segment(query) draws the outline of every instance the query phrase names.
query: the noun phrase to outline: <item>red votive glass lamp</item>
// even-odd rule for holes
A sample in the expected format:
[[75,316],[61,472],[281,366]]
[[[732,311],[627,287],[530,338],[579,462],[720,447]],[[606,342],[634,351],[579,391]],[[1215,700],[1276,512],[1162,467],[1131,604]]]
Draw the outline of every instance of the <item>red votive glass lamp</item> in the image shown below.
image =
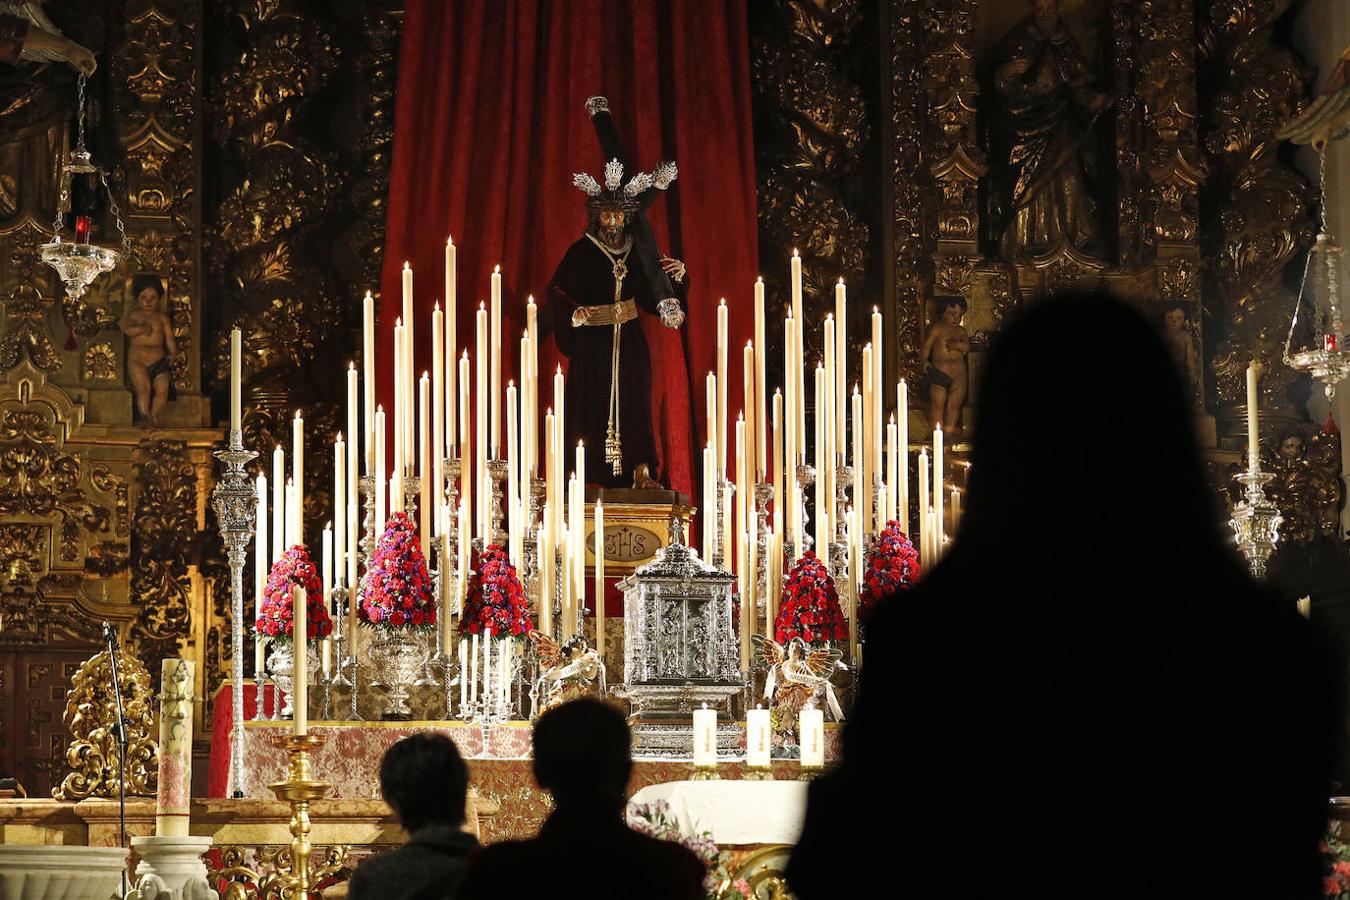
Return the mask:
[[1334,333],[1324,333],[1324,351],[1334,352],[1338,350],[1338,336]]
[[91,216],[85,215],[77,215],[75,218],[75,240],[77,244],[87,244],[89,241],[89,236],[91,224]]

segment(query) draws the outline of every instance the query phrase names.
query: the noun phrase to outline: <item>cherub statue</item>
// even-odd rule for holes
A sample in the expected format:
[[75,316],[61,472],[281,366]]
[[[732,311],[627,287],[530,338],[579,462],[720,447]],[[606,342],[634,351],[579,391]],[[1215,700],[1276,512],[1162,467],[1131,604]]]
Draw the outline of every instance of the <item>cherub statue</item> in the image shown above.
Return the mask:
[[527,635],[539,658],[540,672],[531,691],[532,717],[536,717],[558,705],[594,693],[597,687],[602,697],[606,691],[605,667],[599,653],[590,647],[584,637],[576,635],[561,645],[551,637],[537,630],[531,630]]
[[165,296],[164,284],[157,275],[142,273],[133,278],[132,292],[136,306],[126,313],[122,323],[122,331],[128,337],[127,367],[142,424],[158,428],[159,416],[169,401],[176,397],[172,377],[172,364],[179,354],[170,317],[160,306]]
[[775,731],[786,734],[795,731],[800,711],[808,706],[815,707],[822,694],[835,721],[843,721],[844,715],[829,679],[837,668],[844,668],[841,662],[842,651],[832,648],[811,648],[799,637],[795,637],[784,646],[761,635],[752,635],[757,659],[768,671],[764,697],[771,700],[771,720]]

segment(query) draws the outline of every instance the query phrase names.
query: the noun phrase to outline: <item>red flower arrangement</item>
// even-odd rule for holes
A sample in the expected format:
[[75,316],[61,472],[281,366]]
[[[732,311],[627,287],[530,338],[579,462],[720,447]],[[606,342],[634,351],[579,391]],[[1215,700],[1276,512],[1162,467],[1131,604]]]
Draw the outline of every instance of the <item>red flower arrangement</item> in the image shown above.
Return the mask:
[[332,622],[324,600],[322,586],[317,571],[306,548],[298,544],[287,549],[269,572],[255,622],[255,633],[279,641],[293,640],[294,634],[292,588],[298,586],[307,592],[307,642],[325,637],[332,631]]
[[415,629],[432,627],[437,620],[435,603],[425,558],[421,551],[416,526],[406,513],[396,512],[389,519],[363,580],[361,598],[358,611],[360,621],[380,628]]
[[822,644],[831,641],[844,641],[848,639],[849,631],[841,609],[835,584],[824,565],[813,552],[807,551],[789,573],[775,623],[775,640],[782,645],[798,637],[810,644]]
[[919,555],[912,542],[901,529],[898,522],[891,520],[886,523],[867,556],[865,568],[863,572],[858,613],[860,623],[865,627],[878,604],[910,589],[921,575]]
[[524,637],[533,627],[530,613],[516,568],[510,562],[506,552],[497,544],[488,546],[480,555],[469,581],[459,628],[461,634],[481,634],[490,625],[493,637]]

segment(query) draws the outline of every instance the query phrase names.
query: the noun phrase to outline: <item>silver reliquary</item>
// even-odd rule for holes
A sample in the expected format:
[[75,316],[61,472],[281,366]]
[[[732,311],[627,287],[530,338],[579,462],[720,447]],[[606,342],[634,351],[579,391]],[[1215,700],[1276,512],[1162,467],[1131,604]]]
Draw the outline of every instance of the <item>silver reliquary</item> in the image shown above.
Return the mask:
[[718,730],[718,751],[731,754],[739,744],[739,729],[731,724],[732,702],[746,687],[740,668],[733,605],[734,575],[703,562],[684,542],[682,522],[677,516],[672,524],[670,544],[618,585],[624,594],[624,683],[620,692],[634,705],[634,752],[640,756],[687,756],[692,752],[692,711],[704,705],[719,709],[724,719]]

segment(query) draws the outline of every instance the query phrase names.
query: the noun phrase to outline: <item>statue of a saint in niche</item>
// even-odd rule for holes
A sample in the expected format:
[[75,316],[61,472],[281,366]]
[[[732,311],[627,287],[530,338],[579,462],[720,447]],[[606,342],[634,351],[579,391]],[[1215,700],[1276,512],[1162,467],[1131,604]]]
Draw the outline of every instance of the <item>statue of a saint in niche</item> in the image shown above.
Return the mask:
[[1033,12],[1003,37],[994,54],[986,97],[991,173],[988,185],[988,220],[1000,256],[1010,260],[1045,254],[1064,244],[1090,256],[1101,256],[1104,249],[1097,205],[1089,189],[1095,161],[1091,146],[1094,129],[1111,100],[1096,89],[1082,53],[1059,14],[1057,0],[1034,0]]

